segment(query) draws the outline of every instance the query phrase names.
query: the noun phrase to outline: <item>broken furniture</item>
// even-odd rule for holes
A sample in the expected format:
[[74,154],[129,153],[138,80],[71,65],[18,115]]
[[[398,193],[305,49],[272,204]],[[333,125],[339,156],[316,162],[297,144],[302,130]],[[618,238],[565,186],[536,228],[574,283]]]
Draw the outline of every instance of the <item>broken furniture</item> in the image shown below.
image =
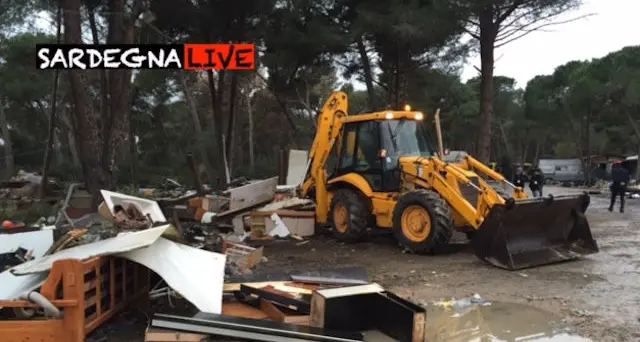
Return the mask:
[[243,273],[247,272],[261,262],[263,255],[263,247],[255,248],[248,246],[227,241],[224,241],[222,247],[222,253],[227,255],[227,263],[231,262],[235,264]]
[[[108,257],[95,257],[85,261],[71,260],[59,260],[54,262],[46,280],[38,293],[51,303],[58,317],[28,320],[24,319],[0,321],[0,334],[4,342],[22,342],[28,340],[47,342],[82,342],[88,334],[130,304],[135,302],[141,306],[145,306],[148,300],[149,284],[149,270],[138,264],[121,258]],[[0,300],[0,307],[28,309],[39,307],[28,300]]]
[[267,237],[276,228],[276,224],[272,218],[272,214],[276,214],[282,221],[291,234],[302,237],[306,237],[314,235],[315,231],[315,213],[311,211],[277,210],[272,211],[255,211],[251,213],[251,237],[255,239],[262,239]]
[[269,285],[262,287],[255,287],[243,284],[240,287],[240,293],[250,298],[255,298],[261,300],[266,300],[284,307],[289,308],[299,313],[308,314],[310,313],[310,308],[309,299],[305,298],[306,294],[295,293],[295,294],[279,290],[274,287]]
[[220,191],[213,194],[199,195],[195,194],[179,199],[168,201],[160,201],[163,209],[168,212],[170,218],[175,211],[179,219],[190,221],[194,221],[207,224],[211,223],[215,220],[222,218],[231,220],[234,215],[272,201],[275,195],[277,182],[277,176],[269,179],[253,181],[243,185],[230,188],[224,191]]
[[93,210],[91,207],[92,197],[84,184],[78,183],[73,183],[68,186],[63,202],[62,200],[62,206],[57,215],[54,225],[58,226],[62,224],[66,221],[71,227],[76,227],[80,226],[79,221],[84,217],[94,214]]
[[426,310],[387,291],[377,284],[370,284],[356,286],[318,290],[314,292],[311,303],[311,310],[312,326],[344,331],[361,331],[376,330],[401,342],[424,342],[425,336]]

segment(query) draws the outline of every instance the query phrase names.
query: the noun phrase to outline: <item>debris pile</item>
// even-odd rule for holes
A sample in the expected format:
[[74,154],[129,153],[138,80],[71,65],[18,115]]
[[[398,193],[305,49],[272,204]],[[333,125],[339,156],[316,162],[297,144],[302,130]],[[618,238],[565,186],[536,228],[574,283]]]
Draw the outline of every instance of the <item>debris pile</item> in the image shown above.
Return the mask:
[[146,341],[163,341],[169,336],[186,334],[200,341],[211,335],[237,339],[249,338],[253,340],[268,341],[294,337],[302,340],[327,341],[365,341],[365,336],[374,335],[381,341],[424,341],[426,312],[423,308],[399,297],[375,283],[369,283],[366,270],[357,267],[319,271],[285,274],[264,274],[260,276],[245,277],[245,281],[225,282],[221,314],[200,312],[193,316],[156,313],[146,334]]
[[[19,170],[17,174],[6,181],[0,183],[0,200],[31,201],[39,197],[39,191],[42,179],[42,177],[36,173],[25,172],[24,170]],[[50,178],[47,187],[47,193],[53,196],[60,195],[60,191],[64,189],[54,180]]]
[[[318,341],[363,341],[366,334],[379,334],[401,341],[424,340],[425,309],[401,298],[374,283],[370,283],[365,269],[357,268],[272,274],[255,272],[266,258],[264,247],[259,245],[267,240],[295,241],[304,240],[314,234],[315,219],[311,202],[290,196],[275,196],[275,181],[266,186],[263,181],[241,185],[242,191],[233,188],[220,195],[195,196],[187,200],[187,207],[194,207],[211,216],[210,223],[182,220],[169,223],[164,214],[175,209],[176,204],[162,209],[157,201],[102,190],[104,201],[99,208],[99,213],[114,234],[106,238],[96,233],[97,227],[69,229],[54,242],[52,231],[56,228],[44,229],[31,228],[26,234],[49,232],[40,247],[19,246],[25,237],[14,239],[14,247],[0,258],[8,269],[2,273],[3,288],[0,294],[0,306],[25,309],[42,304],[50,311],[35,310],[28,316],[14,314],[13,322],[27,327],[40,322],[65,321],[64,326],[82,326],[82,333],[68,341],[82,341],[94,330],[135,300],[142,298],[155,301],[166,298],[182,298],[199,312],[194,316],[172,311],[157,311],[146,333],[146,341],[163,341],[170,336],[180,336],[197,341],[213,335],[234,338],[250,338],[264,341],[287,337],[312,338]],[[61,286],[62,276],[84,279],[84,285],[61,293],[49,291]],[[96,311],[94,315],[78,318],[70,314],[76,307]],[[149,275],[139,278],[144,272],[154,271],[160,279],[152,288]],[[101,296],[119,298],[112,310],[106,302],[97,300]],[[63,331],[52,327],[48,339],[62,337]],[[228,228],[221,218],[232,218]],[[397,313],[397,317],[389,320],[388,312]],[[127,295],[117,294],[120,289],[126,289]],[[45,298],[43,304],[32,298]],[[261,193],[253,187],[262,187]],[[202,235],[193,234],[197,229]]]

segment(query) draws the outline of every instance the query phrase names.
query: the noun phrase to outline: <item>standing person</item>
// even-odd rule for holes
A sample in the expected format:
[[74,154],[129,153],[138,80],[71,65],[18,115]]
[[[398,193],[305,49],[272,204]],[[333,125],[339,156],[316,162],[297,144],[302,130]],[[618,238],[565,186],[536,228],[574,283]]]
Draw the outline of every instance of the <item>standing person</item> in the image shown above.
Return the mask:
[[611,174],[612,176],[612,185],[610,186],[611,194],[611,202],[609,207],[609,211],[613,211],[614,204],[617,196],[621,197],[620,198],[620,213],[624,213],[625,196],[628,183],[630,179],[630,174],[628,170],[622,166],[621,161],[616,161],[613,166]]
[[522,167],[517,167],[515,174],[513,178],[513,184],[518,187],[524,188],[527,180],[527,176],[524,173]]
[[543,189],[544,180],[544,176],[541,170],[538,166],[534,166],[532,170],[531,176],[529,182],[529,186],[532,192],[534,197],[542,197],[543,195],[542,189]]

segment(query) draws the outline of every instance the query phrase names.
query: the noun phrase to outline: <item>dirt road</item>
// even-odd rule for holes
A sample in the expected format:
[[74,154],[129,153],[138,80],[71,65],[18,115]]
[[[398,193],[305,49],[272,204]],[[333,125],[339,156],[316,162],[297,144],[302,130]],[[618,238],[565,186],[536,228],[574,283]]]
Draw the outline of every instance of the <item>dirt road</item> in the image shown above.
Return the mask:
[[[269,260],[263,269],[320,268],[347,266],[365,266],[373,280],[402,295],[424,304],[450,297],[462,298],[478,292],[486,300],[526,304],[563,316],[566,322],[574,326],[579,334],[597,341],[639,341],[640,334],[640,200],[629,200],[624,214],[608,212],[608,197],[593,194],[587,214],[591,224],[593,234],[599,245],[601,251],[582,260],[512,272],[491,267],[478,260],[467,246],[465,235],[455,235],[453,241],[455,253],[436,256],[422,256],[403,254],[392,239],[386,237],[372,238],[369,242],[353,245],[339,244],[330,238],[317,238],[303,246],[274,246],[266,248],[265,253]],[[577,191],[572,189],[548,187],[544,191],[557,194]]]

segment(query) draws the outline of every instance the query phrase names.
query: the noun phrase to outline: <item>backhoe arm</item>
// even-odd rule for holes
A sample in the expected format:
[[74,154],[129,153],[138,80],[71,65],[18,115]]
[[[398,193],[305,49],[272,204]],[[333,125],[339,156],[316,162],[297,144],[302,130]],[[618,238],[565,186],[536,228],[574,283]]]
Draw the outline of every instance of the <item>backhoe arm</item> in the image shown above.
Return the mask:
[[309,155],[309,164],[304,183],[302,185],[301,193],[302,197],[308,197],[311,189],[315,187],[316,214],[319,222],[326,222],[328,210],[328,202],[326,164],[327,159],[340,132],[343,124],[341,119],[347,115],[348,105],[348,101],[346,93],[342,92],[334,92],[325,103],[318,117],[316,134]]
[[494,180],[502,183],[503,182],[509,185],[514,191],[513,198],[518,199],[523,199],[528,198],[523,188],[516,186],[507,180],[504,176],[490,168],[471,156],[467,155],[465,158],[465,162],[468,169],[472,170],[476,170],[486,175],[490,178]]

